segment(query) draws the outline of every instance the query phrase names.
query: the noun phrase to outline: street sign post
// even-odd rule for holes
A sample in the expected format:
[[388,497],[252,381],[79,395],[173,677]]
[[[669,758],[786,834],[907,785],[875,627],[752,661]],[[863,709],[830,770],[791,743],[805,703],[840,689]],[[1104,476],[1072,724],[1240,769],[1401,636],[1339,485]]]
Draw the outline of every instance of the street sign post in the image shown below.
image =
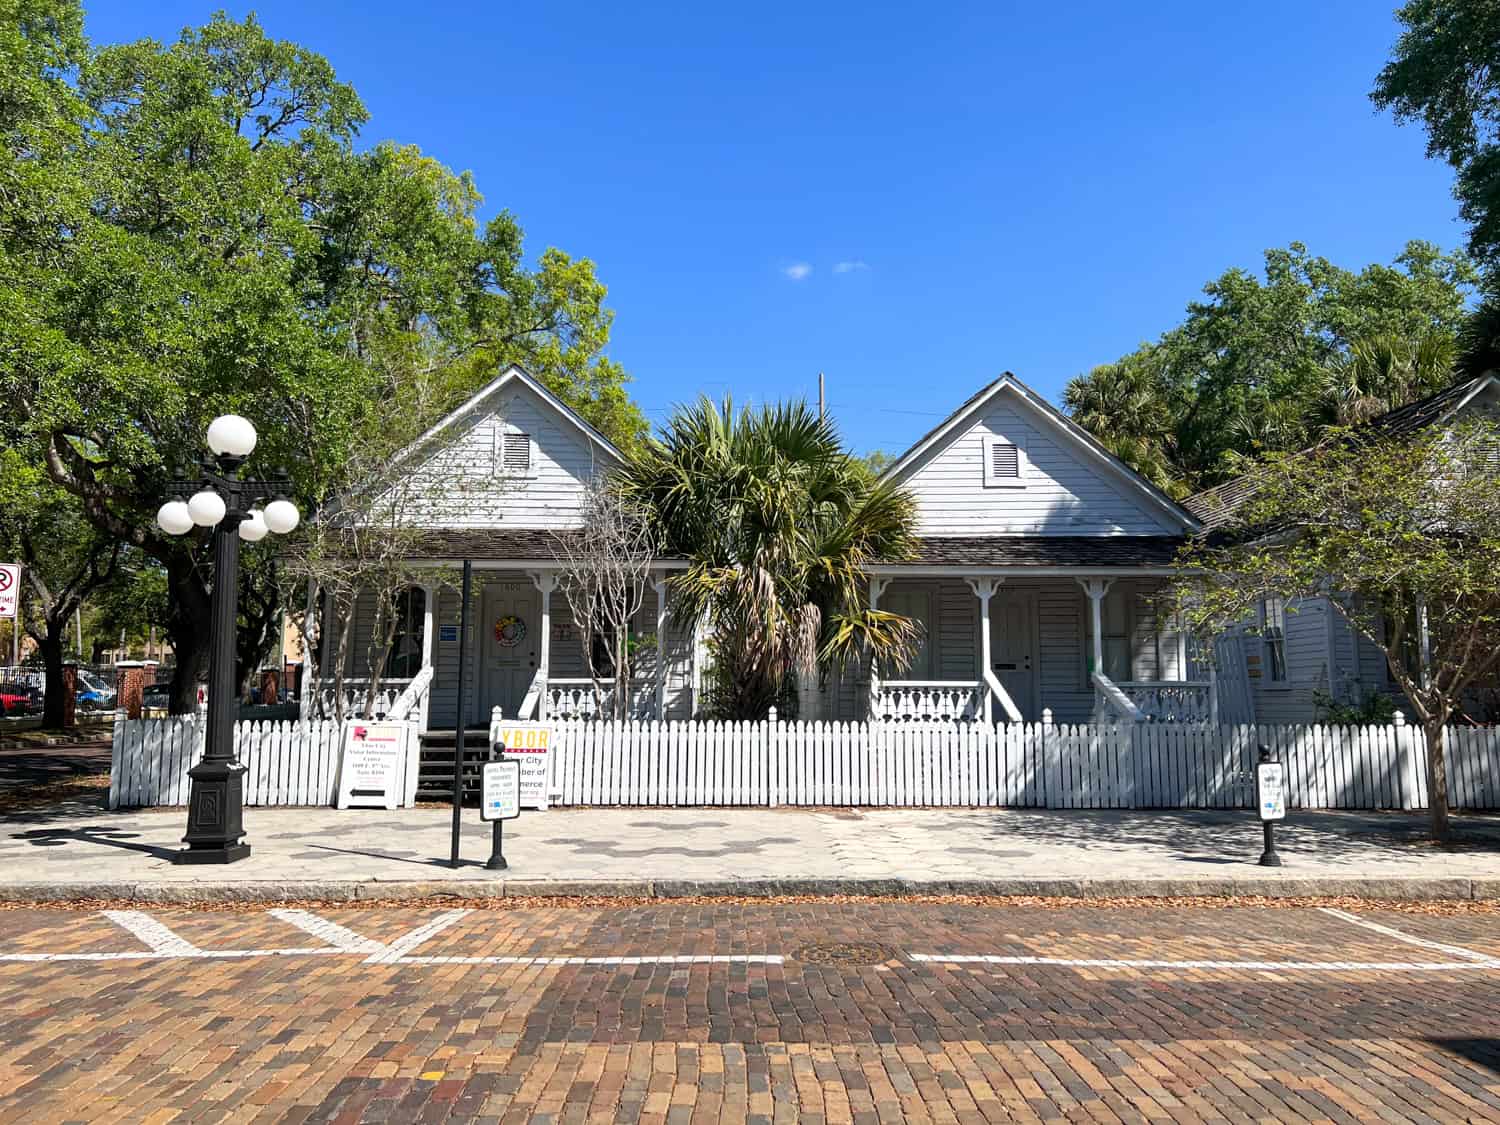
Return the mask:
[[508,866],[503,854],[503,821],[519,817],[521,809],[521,762],[504,758],[484,764],[481,777],[481,819],[493,822],[492,853],[485,866],[492,870],[503,870]]
[[1263,866],[1282,866],[1282,862],[1275,848],[1274,824],[1286,817],[1286,800],[1285,767],[1274,756],[1269,747],[1261,746],[1255,774],[1257,809],[1263,824],[1264,838],[1264,850],[1258,863]]

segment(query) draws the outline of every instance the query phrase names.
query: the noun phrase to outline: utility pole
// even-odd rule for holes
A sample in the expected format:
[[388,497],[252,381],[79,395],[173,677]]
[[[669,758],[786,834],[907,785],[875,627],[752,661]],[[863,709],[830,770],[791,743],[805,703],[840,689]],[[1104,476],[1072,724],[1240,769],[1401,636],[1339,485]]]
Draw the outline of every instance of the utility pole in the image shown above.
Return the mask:
[[825,391],[825,383],[824,374],[821,370],[818,374],[818,401],[820,418],[826,417]]

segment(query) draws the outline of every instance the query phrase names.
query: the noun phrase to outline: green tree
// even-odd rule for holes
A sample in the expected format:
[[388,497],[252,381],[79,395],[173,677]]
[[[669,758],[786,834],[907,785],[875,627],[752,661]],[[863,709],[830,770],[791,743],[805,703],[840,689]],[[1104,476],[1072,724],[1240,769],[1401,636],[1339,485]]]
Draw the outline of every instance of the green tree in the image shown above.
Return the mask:
[[1469,251],[1491,271],[1500,261],[1500,3],[1495,0],[1411,0],[1395,12],[1403,28],[1387,63],[1377,76],[1371,98],[1378,107],[1392,111],[1399,122],[1422,121],[1428,135],[1427,156],[1445,160],[1455,171],[1454,193],[1470,230]]
[[1467,318],[1466,302],[1477,279],[1472,264],[1462,254],[1444,254],[1431,244],[1413,240],[1391,265],[1371,264],[1356,274],[1310,254],[1300,242],[1266,252],[1264,279],[1236,267],[1205,286],[1205,299],[1190,303],[1184,321],[1157,340],[1070,382],[1063,397],[1073,416],[1118,455],[1168,491],[1179,494],[1219,482],[1238,471],[1245,456],[1306,446],[1352,394],[1367,409],[1373,400],[1394,405],[1444,382],[1442,366]]
[[915,547],[915,504],[903,489],[875,483],[865,465],[845,449],[832,422],[802,402],[737,411],[727,397],[720,405],[704,398],[675,411],[658,440],[648,440],[620,476],[622,495],[654,518],[663,554],[687,558],[691,567],[669,580],[680,618],[711,627],[724,698],[715,702],[727,718],[762,719],[796,674],[804,675],[871,655],[899,666],[909,661],[917,627],[909,619],[868,607],[867,565],[907,557]]
[[[623,392],[624,372],[602,355],[612,319],[591,263],[550,249],[528,269],[519,225],[505,212],[480,229],[475,185],[412,148],[385,144],[357,153],[353,143],[367,112],[321,56],[267,36],[253,17],[239,23],[221,15],[167,45],[148,40],[90,50],[82,44],[77,4],[35,1],[21,6],[36,16],[0,33],[0,49],[28,69],[0,77],[0,123],[6,142],[0,181],[23,205],[4,208],[0,287],[0,394],[17,409],[13,426],[35,444],[52,480],[77,498],[92,526],[153,559],[166,574],[171,614],[167,629],[178,659],[173,709],[188,709],[205,662],[209,603],[207,535],[166,538],[152,522],[173,478],[193,475],[208,420],[230,410],[253,419],[263,437],[254,464],[289,468],[305,511],[315,510],[349,483],[349,452],[386,431],[389,413],[408,410],[432,420],[492,377],[498,362],[520,361],[619,440],[629,443],[645,426]],[[274,576],[251,570],[263,592],[275,597]]]
[[1432,833],[1440,840],[1448,838],[1449,821],[1445,734],[1467,691],[1494,672],[1500,656],[1500,483],[1492,460],[1500,429],[1481,421],[1446,432],[1434,427],[1414,440],[1399,440],[1365,430],[1338,430],[1309,452],[1271,455],[1253,474],[1254,493],[1225,534],[1191,544],[1180,560],[1194,575],[1182,583],[1182,604],[1190,622],[1209,634],[1252,617],[1261,598],[1330,598],[1334,607],[1370,642],[1384,652],[1392,678],[1408,700],[1424,731]]

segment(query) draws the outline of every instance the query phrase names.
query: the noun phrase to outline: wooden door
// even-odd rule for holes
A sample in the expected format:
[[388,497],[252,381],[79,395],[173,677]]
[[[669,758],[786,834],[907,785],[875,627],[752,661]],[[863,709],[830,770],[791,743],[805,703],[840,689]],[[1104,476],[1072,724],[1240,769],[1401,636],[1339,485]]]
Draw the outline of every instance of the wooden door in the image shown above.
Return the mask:
[[1007,589],[1003,586],[998,589],[991,602],[991,658],[993,671],[1027,721],[1039,719],[1039,657],[1037,641],[1037,600],[1033,591]]
[[495,706],[501,707],[504,717],[514,719],[536,672],[540,646],[540,614],[539,593],[529,581],[489,584],[485,589],[482,628],[483,671],[481,697],[483,704],[480,716],[487,717]]

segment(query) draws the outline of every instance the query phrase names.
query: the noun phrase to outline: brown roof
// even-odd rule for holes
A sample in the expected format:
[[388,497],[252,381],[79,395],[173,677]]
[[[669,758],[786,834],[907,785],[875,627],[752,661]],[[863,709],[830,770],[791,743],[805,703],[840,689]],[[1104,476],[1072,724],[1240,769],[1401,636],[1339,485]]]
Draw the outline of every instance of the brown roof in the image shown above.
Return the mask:
[[[493,561],[560,561],[562,557],[558,535],[563,534],[548,529],[501,528],[497,529],[431,529],[413,537],[413,546],[409,557],[415,559]],[[677,560],[664,558],[657,561],[665,563]]]
[[1185,538],[1177,536],[928,536],[920,538],[917,557],[895,565],[934,566],[1111,568],[1166,567],[1172,566]]

